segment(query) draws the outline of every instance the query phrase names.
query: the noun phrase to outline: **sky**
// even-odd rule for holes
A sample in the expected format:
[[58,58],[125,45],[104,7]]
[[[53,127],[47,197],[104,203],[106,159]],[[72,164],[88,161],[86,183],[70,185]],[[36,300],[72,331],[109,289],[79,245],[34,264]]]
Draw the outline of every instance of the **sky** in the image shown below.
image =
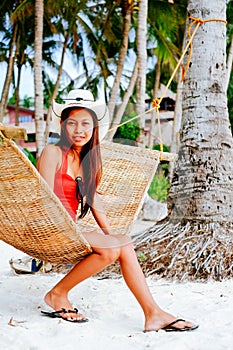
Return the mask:
[[[26,96],[34,96],[34,85],[33,76],[31,72],[31,68],[23,67],[22,70],[22,76],[20,86],[20,98],[22,98],[22,99]],[[4,84],[6,73],[6,71],[7,67],[5,63],[1,63],[0,66],[1,77],[2,77],[0,81],[0,94],[2,94],[2,91]],[[13,92],[12,87],[11,87],[9,95],[9,97],[11,97]]]
[[[28,97],[34,97],[34,79],[32,71],[32,68],[28,66],[23,66],[22,68],[19,93],[21,99],[22,99],[27,96]],[[72,79],[74,79],[78,77],[81,73],[80,72],[80,67],[78,67],[78,65],[74,63],[68,53],[67,53],[65,57],[65,59],[63,67],[64,71],[66,71]],[[1,77],[0,82],[0,96],[1,96],[6,74],[7,64],[1,61],[0,66]],[[99,98],[104,98],[104,91],[100,91]],[[11,86],[9,94],[9,98],[12,96],[13,92],[12,86]],[[53,77],[53,73],[51,70],[49,74],[51,79]],[[17,77],[17,70],[15,70],[15,80]],[[56,61],[59,62],[60,60],[59,54]],[[92,69],[91,64],[89,61],[90,65],[90,69]],[[80,85],[82,83],[81,79],[80,81]]]

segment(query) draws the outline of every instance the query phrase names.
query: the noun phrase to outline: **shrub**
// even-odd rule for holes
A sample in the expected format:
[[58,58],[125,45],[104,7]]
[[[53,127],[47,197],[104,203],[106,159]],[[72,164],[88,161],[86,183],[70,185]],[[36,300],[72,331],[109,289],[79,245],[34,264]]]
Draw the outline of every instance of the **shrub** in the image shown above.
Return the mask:
[[[116,132],[114,136],[114,140],[117,142],[125,144],[129,144],[134,145],[137,138],[140,134],[140,129],[138,119],[135,119],[119,127]],[[135,113],[131,113],[130,116],[125,116],[123,117],[121,122],[125,122],[130,119],[136,115]]]
[[148,193],[150,196],[152,198],[160,202],[166,202],[167,198],[168,191],[169,187],[169,182],[165,175],[163,170],[159,169],[155,175],[149,188]]
[[35,167],[36,165],[36,160],[32,153],[26,148],[22,148],[24,149],[22,150],[24,153],[32,163]]

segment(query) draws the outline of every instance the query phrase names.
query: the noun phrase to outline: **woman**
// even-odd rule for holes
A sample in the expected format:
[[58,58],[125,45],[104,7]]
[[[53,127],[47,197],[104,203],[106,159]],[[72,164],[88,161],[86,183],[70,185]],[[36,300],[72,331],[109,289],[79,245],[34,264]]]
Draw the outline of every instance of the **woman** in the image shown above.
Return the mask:
[[129,237],[121,235],[113,235],[99,198],[97,190],[101,177],[101,159],[99,145],[99,133],[103,135],[101,131],[106,131],[106,125],[107,115],[105,106],[100,107],[90,92],[82,90],[74,90],[69,93],[65,104],[61,105],[54,102],[53,107],[55,114],[61,117],[61,138],[57,145],[47,145],[38,160],[38,170],[59,198],[70,215],[76,221],[76,212],[79,206],[79,218],[83,218],[90,209],[102,232],[95,231],[82,233],[94,251],[74,266],[72,270],[45,295],[45,303],[56,311],[52,312],[42,311],[44,315],[52,317],[59,317],[72,322],[83,322],[87,321],[86,317],[78,312],[71,304],[68,298],[69,291],[80,282],[96,274],[113,262],[119,260],[122,273],[127,285],[136,298],[143,310],[145,317],[144,331],[156,331],[160,329],[178,331],[192,330],[198,327],[191,323],[176,318],[172,315],[162,310],[155,302],[150,292],[133,247]]

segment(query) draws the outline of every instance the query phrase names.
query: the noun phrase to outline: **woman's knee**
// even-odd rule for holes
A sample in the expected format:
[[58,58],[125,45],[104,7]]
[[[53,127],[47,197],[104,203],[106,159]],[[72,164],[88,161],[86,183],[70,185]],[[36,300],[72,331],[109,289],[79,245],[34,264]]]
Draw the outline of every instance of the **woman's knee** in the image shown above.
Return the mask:
[[120,248],[114,247],[116,248],[105,248],[99,249],[98,253],[99,253],[101,257],[105,260],[108,265],[115,262],[115,261],[119,259],[120,255]]
[[123,253],[126,254],[130,253],[132,250],[134,251],[133,243],[129,237],[121,235],[116,235],[115,237],[111,236],[111,238],[108,236],[110,238],[108,243],[112,242],[111,243],[111,245],[106,246],[99,249],[98,254],[99,252],[109,265],[110,264],[121,258]]

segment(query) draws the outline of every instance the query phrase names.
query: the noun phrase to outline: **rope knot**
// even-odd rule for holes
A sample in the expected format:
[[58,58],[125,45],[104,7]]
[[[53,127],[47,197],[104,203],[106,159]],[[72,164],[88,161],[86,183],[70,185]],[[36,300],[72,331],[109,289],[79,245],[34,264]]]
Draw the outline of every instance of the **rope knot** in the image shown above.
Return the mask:
[[201,18],[197,18],[190,16],[189,15],[189,19],[193,21],[193,24],[196,23],[201,25],[205,23],[205,22],[206,21]]
[[200,25],[204,24],[205,21],[204,20],[200,18],[196,18],[195,21],[195,22],[200,24]]
[[152,101],[152,107],[155,108],[155,107],[158,108],[160,107],[160,100],[158,98],[154,98]]

